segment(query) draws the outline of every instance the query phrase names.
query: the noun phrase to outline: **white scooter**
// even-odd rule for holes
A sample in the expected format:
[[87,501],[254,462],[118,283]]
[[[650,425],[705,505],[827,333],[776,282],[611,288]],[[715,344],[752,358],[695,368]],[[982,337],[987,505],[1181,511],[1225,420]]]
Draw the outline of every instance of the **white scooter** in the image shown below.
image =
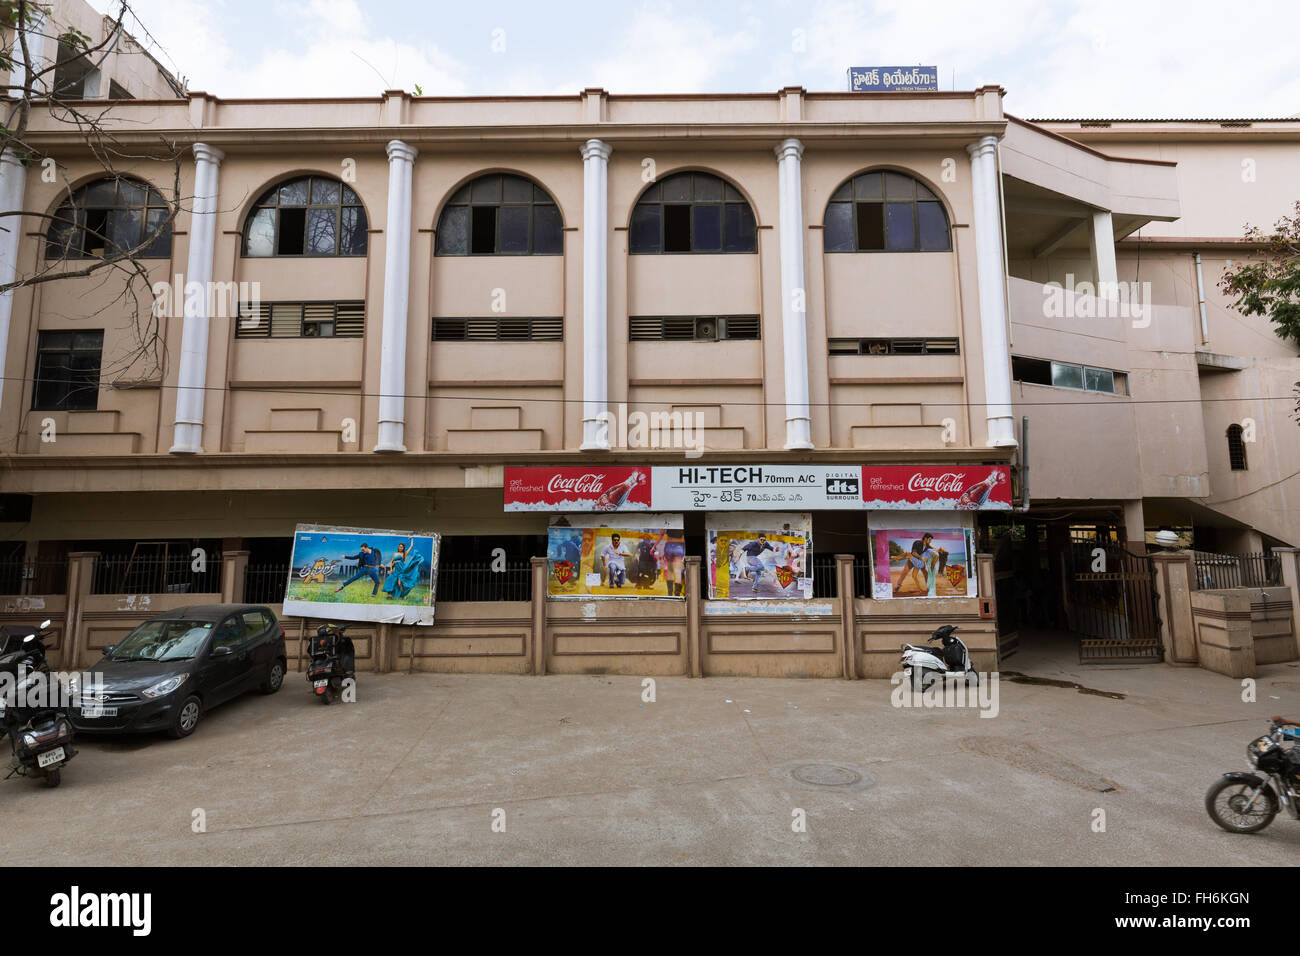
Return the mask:
[[941,641],[941,648],[903,644],[901,662],[905,673],[909,676],[914,691],[922,691],[935,678],[929,675],[963,674],[968,675],[978,684],[978,675],[972,665],[966,645],[952,633],[959,629],[953,625],[944,625],[934,631],[927,643]]

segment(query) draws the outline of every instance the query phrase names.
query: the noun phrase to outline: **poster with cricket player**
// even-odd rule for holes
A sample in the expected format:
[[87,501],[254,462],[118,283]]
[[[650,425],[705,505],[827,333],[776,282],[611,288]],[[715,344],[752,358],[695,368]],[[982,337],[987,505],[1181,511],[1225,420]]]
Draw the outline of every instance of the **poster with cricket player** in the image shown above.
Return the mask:
[[954,516],[950,514],[933,521],[910,521],[905,524],[882,516],[881,525],[869,524],[873,570],[873,599],[977,597],[977,583],[974,573],[973,527],[954,527]]
[[616,598],[663,597],[684,599],[684,571],[685,547],[682,516],[678,514],[659,514],[645,513],[611,522],[610,518],[597,515],[570,515],[553,518],[548,529],[548,566],[547,593],[550,598]]
[[431,624],[434,616],[434,599],[440,535],[432,533],[309,525],[296,526],[289,580],[282,610],[286,616],[412,624]]
[[706,526],[709,552],[708,561],[708,587],[710,600],[788,600],[811,599],[813,582],[811,520],[810,513],[735,512],[706,515]]

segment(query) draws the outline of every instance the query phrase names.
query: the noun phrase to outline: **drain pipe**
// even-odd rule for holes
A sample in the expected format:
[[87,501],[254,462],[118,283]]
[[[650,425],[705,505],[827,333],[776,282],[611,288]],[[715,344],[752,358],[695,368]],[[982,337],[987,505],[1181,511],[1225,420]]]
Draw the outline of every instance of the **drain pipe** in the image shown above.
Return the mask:
[[1019,451],[1021,463],[1020,471],[1022,504],[1013,507],[1013,511],[1017,513],[1024,513],[1029,510],[1031,501],[1029,479],[1029,421],[1028,416],[1022,416],[1020,451]]
[[1201,255],[1199,251],[1194,253],[1194,258],[1196,273],[1198,301],[1202,340],[1202,344],[1208,343],[1208,327]]

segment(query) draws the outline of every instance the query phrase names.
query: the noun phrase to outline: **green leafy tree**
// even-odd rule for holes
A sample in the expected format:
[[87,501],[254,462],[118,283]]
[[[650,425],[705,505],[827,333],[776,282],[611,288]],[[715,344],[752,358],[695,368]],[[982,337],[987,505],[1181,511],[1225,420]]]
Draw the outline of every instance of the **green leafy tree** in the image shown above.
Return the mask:
[[[1247,227],[1244,239],[1260,247],[1260,254],[1229,269],[1218,282],[1220,289],[1234,298],[1234,307],[1243,314],[1269,317],[1279,336],[1300,346],[1300,201],[1296,201],[1292,214],[1282,216],[1267,234],[1257,227]],[[1300,423],[1300,382],[1297,382],[1296,420]]]

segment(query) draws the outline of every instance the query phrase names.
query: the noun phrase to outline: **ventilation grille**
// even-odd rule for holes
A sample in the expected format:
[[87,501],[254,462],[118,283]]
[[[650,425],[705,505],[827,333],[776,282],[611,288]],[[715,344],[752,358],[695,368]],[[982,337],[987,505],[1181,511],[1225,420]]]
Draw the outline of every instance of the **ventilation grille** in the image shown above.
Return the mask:
[[856,355],[902,355],[959,354],[959,340],[955,338],[831,338],[829,342],[829,354]]
[[452,318],[435,317],[432,322],[432,339],[436,341],[563,341],[563,317],[480,317]]
[[240,304],[235,337],[245,338],[258,337],[363,337],[365,322],[365,303],[360,301],[341,302],[245,302]]
[[691,341],[756,340],[760,338],[760,317],[756,315],[735,315],[731,316],[629,316],[629,340],[634,341]]

